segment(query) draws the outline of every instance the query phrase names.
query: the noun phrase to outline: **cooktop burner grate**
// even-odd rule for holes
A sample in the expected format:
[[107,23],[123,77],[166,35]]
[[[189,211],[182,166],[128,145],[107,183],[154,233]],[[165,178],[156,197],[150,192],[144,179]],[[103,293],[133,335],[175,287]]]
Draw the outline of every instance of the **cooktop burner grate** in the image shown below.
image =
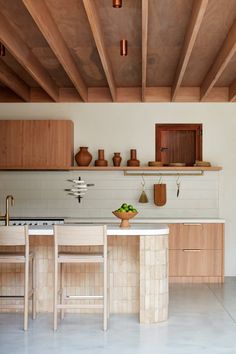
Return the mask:
[[64,218],[12,218],[10,221],[10,225],[15,226],[25,225],[34,226],[50,226],[56,224],[64,224]]

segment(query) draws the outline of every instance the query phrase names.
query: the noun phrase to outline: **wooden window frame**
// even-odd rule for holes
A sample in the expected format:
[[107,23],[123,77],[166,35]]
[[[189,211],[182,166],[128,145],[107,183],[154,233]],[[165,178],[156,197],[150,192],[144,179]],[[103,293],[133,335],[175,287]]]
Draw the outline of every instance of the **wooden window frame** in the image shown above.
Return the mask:
[[196,132],[196,146],[195,144],[196,154],[195,159],[201,161],[202,159],[202,125],[201,123],[195,124],[189,124],[185,123],[177,124],[173,123],[163,124],[157,124],[159,123],[155,124],[155,157],[156,161],[161,161],[161,150],[160,152],[161,144],[161,133],[162,131],[181,130],[185,131],[188,130],[192,130]]

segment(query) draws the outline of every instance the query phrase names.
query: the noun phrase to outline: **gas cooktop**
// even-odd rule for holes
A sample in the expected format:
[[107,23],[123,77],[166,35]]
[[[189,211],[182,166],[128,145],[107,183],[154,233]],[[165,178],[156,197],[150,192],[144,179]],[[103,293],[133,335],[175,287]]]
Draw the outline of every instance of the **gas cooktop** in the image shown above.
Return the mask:
[[45,226],[57,224],[64,224],[64,218],[11,218],[10,221],[10,225],[15,226],[25,225],[36,226]]

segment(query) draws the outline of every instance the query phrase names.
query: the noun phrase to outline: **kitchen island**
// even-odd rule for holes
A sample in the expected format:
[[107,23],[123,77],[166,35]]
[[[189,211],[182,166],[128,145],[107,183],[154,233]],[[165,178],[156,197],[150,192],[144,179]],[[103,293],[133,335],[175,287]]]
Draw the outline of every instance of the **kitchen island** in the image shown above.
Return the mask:
[[[107,226],[109,258],[110,313],[139,313],[140,323],[153,323],[167,320],[168,314],[168,226],[164,224],[131,224],[130,228],[121,229],[118,224],[113,224]],[[37,276],[37,311],[42,312],[52,312],[53,286],[53,226],[32,226],[29,228],[30,240],[30,245],[36,254]],[[79,265],[67,264],[65,268],[66,277],[65,281],[67,294],[72,293],[78,295],[82,293],[90,294],[99,293],[102,289],[102,273],[99,269],[100,265]],[[10,293],[23,292],[21,270],[19,266],[11,265],[11,269],[7,269],[7,277],[1,279],[8,279],[7,287],[4,285],[4,292]],[[2,268],[0,273],[3,278],[4,268]],[[89,313],[91,309],[82,311]],[[81,310],[73,310],[73,312],[81,312]],[[84,246],[83,251],[88,251]]]

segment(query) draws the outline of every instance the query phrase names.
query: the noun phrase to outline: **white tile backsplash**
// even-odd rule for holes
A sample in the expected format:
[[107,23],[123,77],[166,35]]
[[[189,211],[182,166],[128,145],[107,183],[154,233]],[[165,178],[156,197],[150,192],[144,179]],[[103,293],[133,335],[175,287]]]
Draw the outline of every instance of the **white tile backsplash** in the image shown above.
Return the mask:
[[[124,176],[122,171],[111,171],[103,172],[89,171],[91,172],[81,171],[60,172],[44,171],[33,172],[20,171],[16,172],[10,171],[0,171],[0,212],[4,213],[6,195],[11,194],[15,197],[15,205],[10,211],[12,216],[42,216],[51,217],[55,216],[76,217],[108,217],[112,216],[111,211],[119,207],[121,203],[126,202],[134,204],[139,211],[139,217],[219,217],[219,172],[205,172],[203,176],[184,176],[180,178],[181,185],[179,199],[176,195],[176,177],[163,177],[162,182],[167,184],[167,202],[165,206],[161,207],[157,207],[153,202],[153,184],[158,183],[159,177],[151,176],[145,177],[146,187],[146,192],[150,202],[146,204],[137,203],[141,192],[141,176]],[[80,176],[87,183],[94,183],[95,187],[90,187],[84,198],[80,204],[73,196],[69,196],[63,189],[73,186],[68,180]]]

